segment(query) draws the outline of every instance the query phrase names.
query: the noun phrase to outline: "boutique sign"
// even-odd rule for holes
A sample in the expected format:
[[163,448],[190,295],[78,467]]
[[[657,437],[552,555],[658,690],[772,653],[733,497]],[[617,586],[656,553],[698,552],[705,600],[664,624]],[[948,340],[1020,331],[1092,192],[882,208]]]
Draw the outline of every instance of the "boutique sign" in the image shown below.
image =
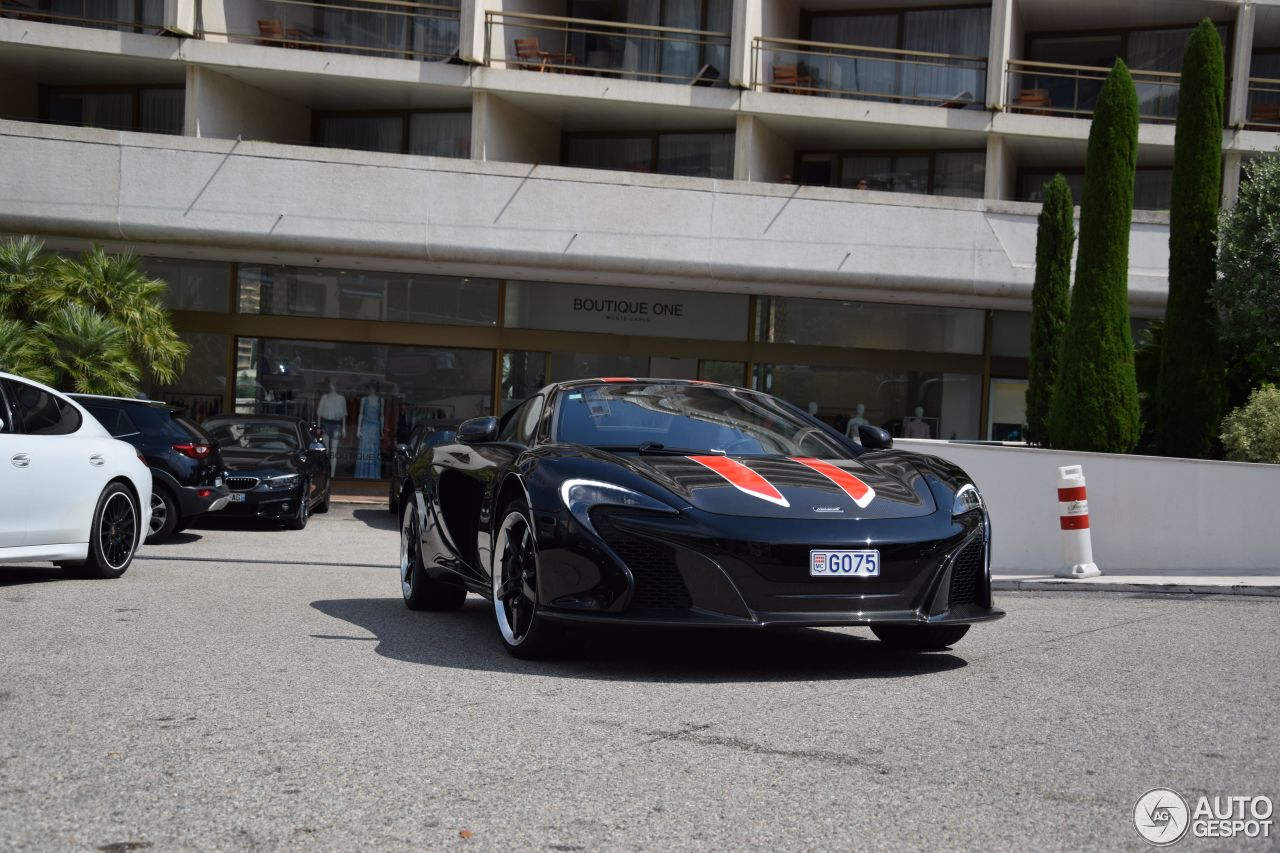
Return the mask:
[[721,340],[745,340],[747,332],[748,298],[742,295],[518,281],[508,282],[504,325],[509,327],[553,330]]

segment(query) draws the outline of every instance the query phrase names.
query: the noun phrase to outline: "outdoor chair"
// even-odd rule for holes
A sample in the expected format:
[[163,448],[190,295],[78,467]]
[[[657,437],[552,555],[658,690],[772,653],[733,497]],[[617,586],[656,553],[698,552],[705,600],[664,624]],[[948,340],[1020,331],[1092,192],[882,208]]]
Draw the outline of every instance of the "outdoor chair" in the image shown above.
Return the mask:
[[282,21],[278,19],[257,19],[260,37],[257,42],[262,45],[275,46],[286,46],[285,29]]
[[816,84],[816,80],[813,75],[800,70],[800,66],[794,65],[772,65],[772,79],[771,90],[795,94],[802,89],[812,89]]
[[574,56],[569,53],[555,53],[541,50],[537,38],[514,39],[514,44],[517,60],[516,65],[540,71],[559,70],[549,66],[571,66],[575,64]]
[[1021,110],[1037,115],[1049,115],[1048,107],[1053,106],[1048,90],[1041,88],[1021,89],[1016,105]]
[[1251,123],[1272,125],[1280,124],[1280,102],[1274,103],[1260,103],[1252,104],[1247,122]]

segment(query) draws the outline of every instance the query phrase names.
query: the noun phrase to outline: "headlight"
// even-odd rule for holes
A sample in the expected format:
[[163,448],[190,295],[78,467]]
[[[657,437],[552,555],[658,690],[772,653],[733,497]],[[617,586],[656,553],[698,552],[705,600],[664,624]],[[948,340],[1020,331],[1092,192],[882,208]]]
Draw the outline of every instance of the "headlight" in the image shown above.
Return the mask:
[[980,494],[974,484],[964,484],[955,495],[952,511],[954,517],[978,509],[982,509],[984,505]]
[[296,474],[290,474],[264,478],[261,485],[264,490],[271,491],[280,491],[292,489],[297,486],[300,480],[300,475]]
[[580,479],[573,479],[563,483],[560,489],[560,495],[564,504],[575,518],[586,527],[594,531],[589,515],[590,508],[600,505],[631,507],[672,514],[676,513],[675,509],[650,497],[618,485],[599,481]]

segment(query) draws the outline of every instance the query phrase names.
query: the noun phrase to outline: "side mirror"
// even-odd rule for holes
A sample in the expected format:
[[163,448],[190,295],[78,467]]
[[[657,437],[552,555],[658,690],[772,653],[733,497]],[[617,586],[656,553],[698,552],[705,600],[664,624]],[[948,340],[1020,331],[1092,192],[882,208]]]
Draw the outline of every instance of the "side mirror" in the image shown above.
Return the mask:
[[407,444],[401,443],[397,443],[394,448],[394,452],[398,455],[403,456],[407,456],[409,448],[408,448]]
[[864,448],[872,450],[887,450],[892,449],[893,441],[891,434],[884,429],[868,424],[858,425],[858,433],[861,444]]
[[489,416],[474,418],[463,422],[458,428],[457,435],[460,442],[466,444],[474,444],[490,442],[495,440],[498,434],[499,425],[498,418]]

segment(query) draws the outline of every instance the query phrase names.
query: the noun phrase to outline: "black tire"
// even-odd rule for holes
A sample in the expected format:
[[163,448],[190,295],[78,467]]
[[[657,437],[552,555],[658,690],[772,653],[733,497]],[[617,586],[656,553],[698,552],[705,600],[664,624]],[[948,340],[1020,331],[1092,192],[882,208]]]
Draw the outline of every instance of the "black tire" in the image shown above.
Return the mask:
[[310,513],[310,507],[309,482],[303,482],[300,494],[293,516],[283,523],[285,528],[291,530],[305,530]]
[[172,533],[177,534],[185,531],[190,527],[194,520],[194,516],[185,516],[178,521],[175,525]]
[[970,625],[945,625],[923,626],[901,625],[872,626],[871,630],[880,641],[893,648],[914,651],[940,650],[953,645],[966,635]]
[[538,559],[536,535],[527,503],[522,499],[509,503],[500,514],[493,559],[493,573],[492,602],[500,640],[511,655],[521,659],[534,660],[555,658],[565,654],[569,647],[569,636],[564,626],[551,621],[542,615],[538,599]]
[[430,577],[422,555],[421,546],[421,521],[415,501],[408,501],[401,516],[400,545],[400,571],[402,594],[406,605],[409,609],[434,611],[455,610],[461,607],[465,601],[467,592],[461,582],[454,582]]
[[82,563],[62,563],[63,568],[75,576],[102,579],[118,578],[127,571],[136,553],[142,534],[138,507],[134,495],[122,484],[114,482],[106,486],[100,496],[92,516],[87,559]]
[[331,485],[326,487],[326,488],[322,499],[312,511],[316,514],[324,514],[329,512],[331,501]]
[[152,519],[146,539],[147,543],[162,541],[177,532],[177,526],[180,520],[180,511],[176,502],[167,489],[162,486],[153,487],[151,502]]
[[390,513],[399,517],[400,508],[399,503],[399,491],[396,483],[394,479],[389,483],[388,500],[388,506]]

